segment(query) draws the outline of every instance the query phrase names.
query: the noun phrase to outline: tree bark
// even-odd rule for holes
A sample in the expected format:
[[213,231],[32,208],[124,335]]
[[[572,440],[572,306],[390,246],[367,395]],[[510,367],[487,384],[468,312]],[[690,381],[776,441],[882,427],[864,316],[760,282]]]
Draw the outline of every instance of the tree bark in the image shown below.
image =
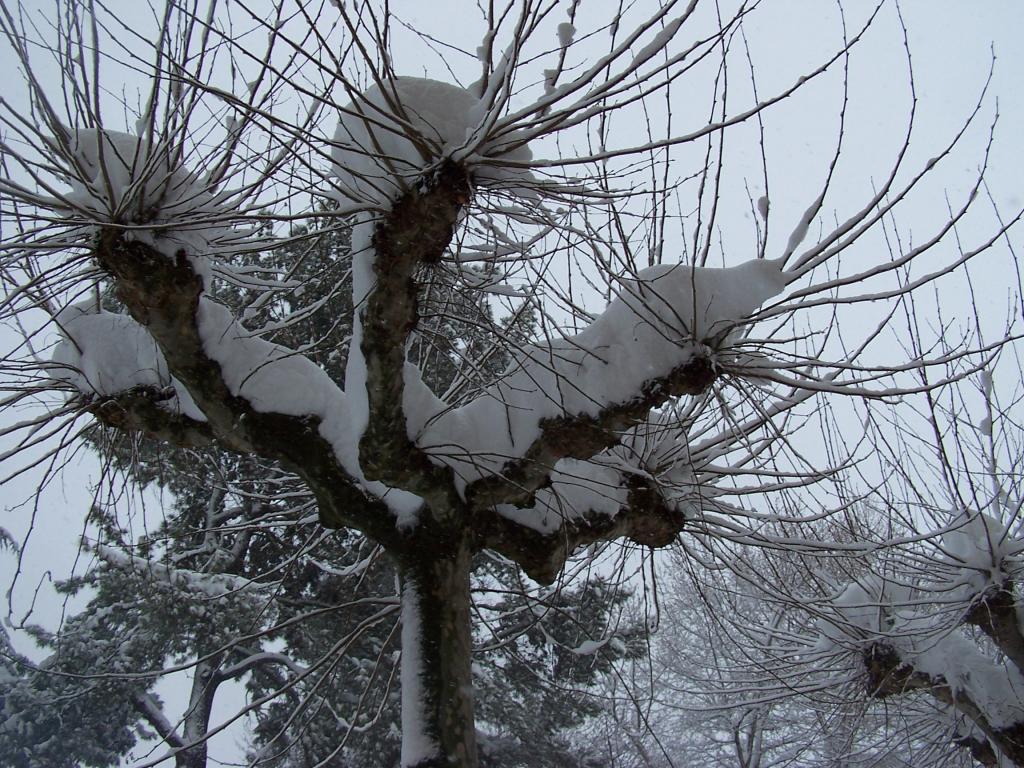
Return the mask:
[[184,738],[185,748],[175,754],[175,768],[207,768],[208,760],[208,743],[207,738],[214,699],[220,681],[217,672],[222,656],[218,654],[197,664],[195,668],[189,705],[184,717]]
[[1018,616],[1017,607],[1018,600],[1015,596],[1013,581],[1008,580],[982,595],[965,617],[967,622],[979,627],[998,647],[1001,651],[1020,671],[1024,672],[1024,636]]
[[[882,699],[916,690],[924,690],[938,700],[957,709],[972,721],[988,738],[992,746],[1014,765],[1024,768],[1024,721],[1015,722],[1007,726],[997,727],[990,722],[986,713],[964,690],[955,688],[941,675],[934,675],[920,671],[902,658],[895,648],[884,642],[877,642],[863,651],[863,657],[868,676],[868,688],[872,696]],[[963,742],[975,756],[982,754],[969,742]]]
[[463,536],[454,542],[425,542],[397,556],[402,593],[402,768],[477,768],[477,759],[471,673],[472,653],[470,590],[471,546]]

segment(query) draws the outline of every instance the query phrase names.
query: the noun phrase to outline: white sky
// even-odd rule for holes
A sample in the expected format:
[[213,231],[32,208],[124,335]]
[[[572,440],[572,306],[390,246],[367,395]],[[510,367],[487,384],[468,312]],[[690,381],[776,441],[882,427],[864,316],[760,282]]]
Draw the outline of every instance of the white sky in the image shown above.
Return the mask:
[[[1021,205],[1024,159],[1019,140],[1024,134],[1024,91],[1018,83],[1024,68],[1024,5],[1015,1],[910,0],[903,5],[914,62],[919,111],[912,154],[921,161],[935,154],[973,105],[987,75],[993,47],[997,57],[991,93],[998,96],[1000,120],[989,179],[993,195],[1006,214]],[[851,65],[851,102],[846,159],[842,167],[843,195],[859,201],[884,172],[903,134],[908,104],[901,36],[891,5],[854,53]],[[796,220],[815,196],[834,144],[839,93],[837,77],[829,76],[768,114],[769,167],[775,243],[780,248]],[[40,581],[45,582],[31,620],[55,628],[63,607],[45,587],[46,574],[64,578],[77,565],[77,542],[100,469],[91,455],[79,453],[39,496],[34,533],[26,545],[24,569],[14,592],[12,618],[22,618]],[[765,2],[746,26],[763,98],[785,85],[838,46],[838,23],[834,5],[824,0]],[[729,203],[721,220],[726,248],[741,250],[753,246],[753,224],[743,184],[762,194],[756,133],[749,127],[736,131],[729,147],[735,170],[727,189]],[[392,9],[414,28],[473,51],[481,29],[474,3],[392,0]],[[975,172],[985,134],[976,130],[954,164],[941,172],[942,185],[907,209],[900,226],[921,235],[944,216],[944,194],[962,194]],[[4,486],[2,525],[21,537],[26,532],[40,472],[35,470]],[[449,79],[439,61],[395,28],[395,64],[399,74],[424,74],[439,79]],[[1001,322],[1006,293],[1005,257],[995,252],[975,274],[989,278],[987,308]],[[692,104],[681,86],[672,107],[678,130],[701,125],[708,110],[697,86]],[[594,26],[617,3],[582,1],[577,26],[582,32]],[[455,54],[448,61],[464,83],[477,77],[476,60]],[[237,733],[228,733],[214,741],[213,756],[235,756]],[[847,3],[850,29],[874,5],[859,1]],[[950,315],[965,309],[958,295],[942,294],[943,309]],[[13,573],[13,558],[0,555],[0,573],[6,583]],[[137,3],[115,0],[109,6],[129,13]],[[833,203],[841,220],[845,215],[840,195]],[[30,645],[15,633],[18,648],[30,653]],[[157,516],[156,500],[149,497],[147,514]],[[11,72],[5,49],[0,55],[4,72]],[[986,116],[995,110],[995,98],[988,99]],[[25,415],[4,414],[5,423]],[[638,127],[622,125],[623,136]],[[991,220],[973,222],[974,227],[988,226]],[[979,126],[987,128],[988,115]]]

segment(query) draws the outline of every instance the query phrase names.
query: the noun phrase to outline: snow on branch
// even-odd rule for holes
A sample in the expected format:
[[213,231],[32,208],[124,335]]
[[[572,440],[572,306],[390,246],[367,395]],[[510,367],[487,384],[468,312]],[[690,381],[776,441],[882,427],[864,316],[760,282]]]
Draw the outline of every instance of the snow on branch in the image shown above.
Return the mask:
[[263,583],[225,573],[203,573],[187,569],[174,567],[145,558],[136,557],[108,545],[98,544],[91,549],[110,566],[138,575],[141,578],[161,582],[175,588],[198,594],[210,599],[215,599],[234,594],[251,594],[257,596],[272,590],[277,586],[271,582]]
[[1016,668],[995,664],[980,654],[974,644],[961,637],[951,636],[930,642],[925,648],[908,649],[881,640],[864,650],[864,661],[872,694],[880,699],[923,689],[942,703],[955,707],[973,722],[1003,753],[1017,764],[1024,758],[1024,678]]
[[55,189],[48,205],[70,223],[86,222],[123,228],[126,238],[143,241],[170,257],[182,250],[207,257],[219,250],[244,243],[246,232],[236,227],[237,210],[234,192],[218,190],[215,184],[186,167],[184,146],[172,136],[147,138],[97,126],[70,129],[55,123],[55,135],[46,137],[42,150],[53,164],[56,177],[71,187],[70,193]]
[[[1021,546],[998,523],[984,515],[974,515],[942,537],[945,554],[930,578],[912,584],[869,574],[846,586],[827,604],[819,625],[819,648],[832,645],[850,650],[859,657],[868,694],[887,699],[921,689],[946,705],[956,708],[984,733],[999,750],[1017,763],[1024,754],[1024,681],[1022,639],[1009,571]],[[993,654],[966,625],[980,626],[1001,655]]]
[[160,404],[195,421],[205,421],[205,417],[193,401],[186,388],[169,373],[163,354],[145,328],[128,315],[94,310],[90,301],[65,308],[54,319],[64,338],[53,350],[51,375],[55,380],[69,384],[81,394],[107,396],[116,395],[137,387],[148,387],[171,390],[170,398]]
[[374,85],[343,110],[334,139],[332,154],[339,193],[347,199],[383,205],[398,198],[411,186],[419,182],[424,172],[445,159],[453,159],[468,170],[476,184],[508,187],[531,181],[528,170],[501,166],[505,164],[528,164],[533,156],[525,144],[510,148],[492,145],[485,139],[476,143],[471,153],[460,152],[479,130],[480,123],[489,115],[487,104],[468,90],[455,85],[426,78],[395,77]]
[[1011,533],[1012,526],[998,520],[984,512],[969,513],[965,512],[958,516],[953,528],[942,536],[940,547],[944,556],[937,575],[945,576],[952,598],[969,603],[994,590],[1004,589],[1008,583],[1020,574],[1023,566],[1021,555],[1024,551],[1024,541]]
[[[683,265],[657,265],[621,282],[617,297],[594,322],[580,333],[544,345],[526,346],[499,381],[466,406],[450,409],[417,381],[414,369],[406,368],[405,410],[409,418],[409,431],[426,451],[453,468],[462,484],[505,474],[528,493],[539,485],[515,474],[517,461],[523,460],[547,473],[561,457],[586,459],[618,440],[616,433],[638,422],[673,394],[699,394],[710,382],[714,368],[713,349],[728,345],[728,339],[763,302],[781,292],[786,284],[778,262],[755,260],[730,268],[693,268]],[[671,381],[678,374],[697,373],[708,369],[693,381]],[[579,438],[580,431],[602,435]],[[490,495],[480,503],[495,503]]]

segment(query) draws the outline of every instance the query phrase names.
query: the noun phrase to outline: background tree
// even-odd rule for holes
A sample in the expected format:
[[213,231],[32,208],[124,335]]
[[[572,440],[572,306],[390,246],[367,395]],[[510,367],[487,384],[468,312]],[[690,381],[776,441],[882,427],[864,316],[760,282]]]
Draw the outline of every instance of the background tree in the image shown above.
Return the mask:
[[[682,601],[665,610],[670,623],[659,644],[667,660],[654,677],[654,714],[674,724],[655,730],[669,735],[690,728],[676,749],[722,754],[722,764],[853,765],[1020,765],[1024,683],[1015,655],[1020,642],[1018,617],[1020,428],[1012,414],[1019,397],[1019,372],[993,369],[943,391],[904,399],[898,407],[869,407],[864,422],[874,448],[875,469],[861,465],[857,485],[868,490],[847,535],[830,534],[832,542],[876,542],[871,556],[839,556],[817,564],[792,551],[755,555],[771,560],[752,568],[736,559],[726,577],[681,579]],[[1007,381],[1000,396],[995,378]],[[694,593],[694,580],[701,584],[699,599]]]
[[[640,730],[637,735],[651,758],[635,765],[674,765],[688,760],[719,766],[831,768],[846,766],[950,766],[970,763],[969,755],[957,756],[945,732],[919,727],[928,718],[937,725],[934,707],[900,709],[882,705],[865,695],[861,672],[821,657],[818,608],[836,595],[836,585],[869,573],[861,556],[822,559],[785,551],[760,553],[737,553],[731,569],[703,574],[698,564],[681,559],[662,595],[662,624],[654,639],[655,668],[649,713],[650,731],[659,734],[669,757],[662,757],[651,736]],[[869,509],[859,509],[854,521],[864,527],[853,536],[833,528],[823,540],[849,543],[870,541],[885,518]]]
[[[797,443],[808,436],[800,413],[839,395],[894,397],[967,375],[983,366],[980,343],[919,355],[886,355],[875,342],[902,329],[892,319],[905,300],[991,249],[1022,214],[987,217],[986,234],[970,244],[954,243],[955,228],[977,216],[986,166],[928,229],[878,262],[859,256],[982,122],[984,99],[954,135],[925,160],[910,153],[914,100],[909,100],[906,135],[860,202],[835,201],[847,122],[847,65],[883,8],[844,30],[832,56],[764,95],[740,33],[757,6],[666,3],[599,18],[530,1],[482,11],[479,79],[468,87],[395,73],[392,18],[386,6],[233,4],[203,12],[171,2],[155,20],[158,32],[122,44],[123,21],[103,9],[61,3],[48,25],[32,26],[5,9],[0,26],[28,81],[27,107],[2,112],[10,176],[1,182],[16,235],[4,243],[5,313],[23,329],[33,311],[48,311],[63,339],[50,356],[37,350],[32,330],[6,361],[20,385],[7,403],[56,387],[72,393],[71,400],[22,428],[90,414],[109,426],[191,448],[215,444],[250,461],[271,462],[302,480],[326,529],[355,529],[386,551],[400,577],[403,765],[477,765],[472,666],[471,573],[487,552],[502,557],[542,584],[554,582],[577,552],[623,538],[643,547],[665,547],[682,534],[703,542],[828,551],[802,529],[830,508],[787,505],[793,489],[816,484],[824,495],[855,451],[809,463]],[[745,124],[763,126],[776,106],[836,72],[839,125],[833,157],[793,217],[767,194],[768,158],[759,196],[742,195],[757,223],[739,261],[718,237],[728,193],[726,137]],[[255,308],[303,287],[288,278],[265,279],[249,260],[276,228],[323,217],[351,220],[353,322],[342,377],[312,357],[323,337],[288,339],[285,329],[322,310],[315,297],[268,328],[224,301],[224,285],[261,294]],[[539,331],[529,341],[457,302],[431,303],[429,289],[447,274],[471,292],[508,297],[513,318],[535,313]],[[114,122],[105,84],[121,70],[148,73],[140,98],[118,105],[131,120]],[[689,78],[710,108],[681,127],[670,106]],[[486,347],[438,342],[449,322],[485,326]],[[109,285],[124,313],[73,303]],[[453,384],[441,391],[433,366],[452,367],[452,351],[463,355]],[[509,362],[496,381],[481,373],[498,348]],[[686,199],[693,221],[676,222],[671,206]],[[327,212],[309,198],[311,188],[336,201]],[[940,365],[944,379],[915,379]],[[657,115],[648,110],[662,97],[670,108]],[[46,79],[42,59],[60,74]]]
[[938,732],[964,748],[983,766],[1024,765],[1024,639],[1019,618],[1021,433],[1013,408],[1019,400],[1019,370],[1012,367],[1016,357],[1005,357],[1007,385],[1001,397],[993,381],[995,368],[942,393],[925,397],[918,410],[889,414],[885,425],[872,425],[883,465],[888,472],[888,502],[899,510],[908,543],[877,559],[873,569],[846,586],[835,598],[823,634],[860,661],[864,692],[888,704],[928,712],[920,727]]
[[[20,673],[6,680],[8,727],[0,741],[0,753],[25,755],[26,765],[116,765],[136,742],[134,731],[154,732],[174,751],[179,766],[207,765],[206,741],[184,746],[211,729],[211,706],[222,683],[246,677],[255,726],[252,759],[266,765],[310,766],[328,757],[339,764],[397,763],[399,748],[395,574],[378,548],[359,535],[325,534],[315,523],[315,504],[298,479],[276,466],[239,458],[216,448],[179,450],[100,429],[92,441],[139,484],[156,483],[173,494],[173,508],[159,528],[135,542],[115,510],[94,510],[100,533],[100,566],[63,588],[72,593],[89,586],[97,592],[84,613],[74,617],[56,637],[37,629],[37,641],[54,652],[41,670],[21,659]],[[507,565],[484,565],[475,608],[496,623],[481,629],[477,679],[484,718],[489,711],[494,736],[484,753],[486,766],[565,765],[571,760],[571,730],[599,710],[588,690],[626,651],[630,631],[583,654],[576,647],[603,637],[628,594],[588,579],[563,594],[531,595]],[[326,310],[284,326],[290,339],[332,338],[309,353],[326,370],[342,370],[345,363],[336,346],[351,333],[350,255],[346,228],[315,221],[294,231],[285,243],[253,258],[251,272],[261,280],[286,278],[321,289],[321,295],[301,296]],[[473,296],[457,297],[458,286],[434,283],[423,302],[461,305],[458,328],[438,313],[438,323],[447,322],[442,352],[431,346],[424,354],[450,354],[451,362],[431,369],[453,381],[459,373],[460,358],[447,351],[454,345],[483,348],[474,316],[490,317],[487,305],[470,306]],[[151,690],[168,661],[193,667],[191,704],[180,724]],[[231,289],[219,298],[266,328],[293,314],[290,297],[256,306],[249,290]],[[153,670],[124,685],[97,685],[81,672],[87,669]],[[240,590],[211,590],[207,581],[224,576]],[[494,377],[506,363],[492,354],[487,366]],[[529,320],[521,316],[504,325],[514,333]]]

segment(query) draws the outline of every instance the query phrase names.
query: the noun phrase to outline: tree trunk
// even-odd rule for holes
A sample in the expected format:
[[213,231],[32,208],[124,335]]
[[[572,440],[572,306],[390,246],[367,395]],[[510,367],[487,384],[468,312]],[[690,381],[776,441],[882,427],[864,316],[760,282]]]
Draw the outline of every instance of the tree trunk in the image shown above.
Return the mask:
[[470,583],[471,549],[464,539],[449,546],[422,545],[413,552],[404,552],[398,559],[402,596],[402,768],[477,768],[477,758],[471,677],[472,647],[470,608]]
[[197,664],[194,671],[189,707],[184,716],[184,741],[186,748],[175,754],[175,768],[208,768],[208,743],[206,739],[208,732],[213,703],[220,680],[217,674],[222,658],[220,653]]

